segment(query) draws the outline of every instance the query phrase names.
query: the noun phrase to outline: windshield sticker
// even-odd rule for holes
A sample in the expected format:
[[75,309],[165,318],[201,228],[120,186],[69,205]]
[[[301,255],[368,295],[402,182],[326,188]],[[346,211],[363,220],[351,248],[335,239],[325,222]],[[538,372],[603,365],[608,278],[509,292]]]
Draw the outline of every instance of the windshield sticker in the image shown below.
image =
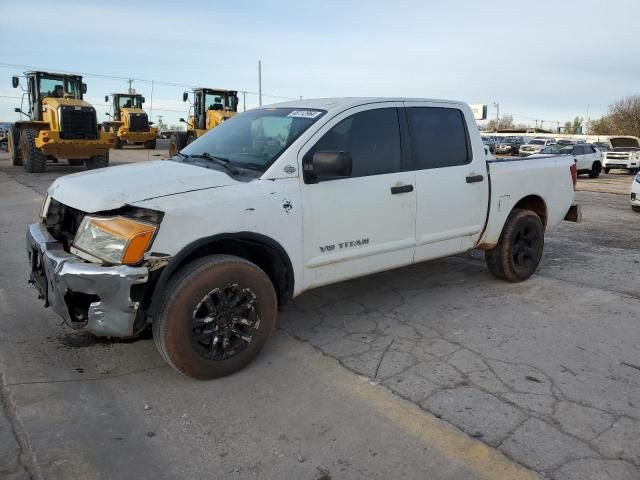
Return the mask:
[[321,111],[309,110],[297,110],[290,112],[287,116],[287,117],[298,118],[306,118],[313,119],[317,117],[322,113]]

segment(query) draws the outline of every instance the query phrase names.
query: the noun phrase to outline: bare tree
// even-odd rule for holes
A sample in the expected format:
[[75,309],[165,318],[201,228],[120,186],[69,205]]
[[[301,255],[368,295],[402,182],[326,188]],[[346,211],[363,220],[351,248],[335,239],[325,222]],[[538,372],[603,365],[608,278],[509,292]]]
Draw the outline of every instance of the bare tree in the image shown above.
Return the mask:
[[566,122],[564,127],[565,133],[572,134],[582,133],[582,128],[583,118],[581,117],[575,117],[572,123],[571,121]]
[[499,123],[496,119],[492,119],[486,124],[485,131],[493,131],[501,129],[510,129],[515,128],[515,126],[512,115],[508,114],[502,116],[499,120]]
[[594,134],[615,134],[640,136],[640,95],[633,95],[618,100],[609,106],[609,110],[607,114],[600,119],[592,121],[590,125],[590,132]]

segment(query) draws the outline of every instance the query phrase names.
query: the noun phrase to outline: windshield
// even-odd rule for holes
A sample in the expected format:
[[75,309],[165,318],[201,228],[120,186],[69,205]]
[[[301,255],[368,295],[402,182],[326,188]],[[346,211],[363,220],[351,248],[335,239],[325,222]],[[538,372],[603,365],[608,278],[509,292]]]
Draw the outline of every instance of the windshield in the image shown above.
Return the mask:
[[219,110],[236,111],[236,97],[226,92],[206,92],[204,96],[204,100],[205,110]]
[[[184,155],[200,155],[207,154],[225,159],[233,166],[251,169],[263,172],[279,157],[281,153],[315,122],[327,112],[323,110],[296,108],[263,108],[248,111],[237,115],[211,130],[186,147],[180,152]],[[185,160],[174,156],[174,160]]]
[[41,98],[47,97],[60,98],[64,98],[65,94],[75,99],[81,99],[81,86],[78,80],[61,76],[53,76],[49,77],[43,77],[39,79],[39,90]]
[[534,140],[536,139],[529,141],[529,144],[534,145],[545,145],[545,140]]
[[141,95],[120,95],[117,99],[117,104],[118,108],[142,108]]
[[573,150],[573,145],[552,145],[542,149],[540,152],[542,154],[571,154]]

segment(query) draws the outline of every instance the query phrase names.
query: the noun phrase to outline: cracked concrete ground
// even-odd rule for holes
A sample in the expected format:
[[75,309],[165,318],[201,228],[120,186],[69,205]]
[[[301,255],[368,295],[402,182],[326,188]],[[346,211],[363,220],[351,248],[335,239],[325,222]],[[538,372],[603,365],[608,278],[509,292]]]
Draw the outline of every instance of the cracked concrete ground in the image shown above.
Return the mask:
[[[527,283],[512,285],[491,278],[478,252],[375,275],[302,294],[279,318],[279,328],[336,360],[346,369],[385,387],[420,408],[456,426],[520,464],[556,480],[640,479],[640,349],[640,315],[640,252],[636,246],[640,216],[630,211],[625,196],[602,193],[593,180],[582,179],[577,198],[584,206],[584,224],[566,224],[547,237],[545,258],[539,273]],[[116,388],[99,389],[113,400],[119,388],[136,397],[141,377],[134,372],[130,381],[118,357],[137,362],[154,357],[147,343],[106,345],[97,352],[83,348],[84,337],[68,332],[51,340],[63,342],[65,354],[98,378],[101,364],[111,376],[125,375]],[[48,378],[41,371],[44,362],[55,362],[50,368],[57,371],[67,367],[70,358],[63,361],[42,348],[25,357],[20,378]],[[13,394],[31,423],[30,410],[36,411],[39,385],[22,385],[14,378]],[[36,178],[12,170],[12,179],[41,193],[64,168]],[[61,387],[52,389],[56,411],[48,425],[60,426],[66,418]],[[207,444],[179,421],[169,423],[183,441]],[[622,192],[630,176],[610,174],[603,178]],[[105,402],[99,403],[111,420],[124,417],[135,423],[135,415],[110,411]],[[134,437],[134,428],[116,424],[115,438]],[[157,381],[170,382],[161,364],[154,365],[161,370],[148,373]],[[80,394],[97,402],[101,397],[84,385]],[[71,403],[83,418],[91,414],[91,407]],[[256,465],[246,464],[237,475],[256,473]],[[278,353],[267,349],[267,361],[278,359]],[[346,468],[342,463],[330,468]]]
[[538,275],[523,284],[508,284],[489,276],[480,251],[355,280],[304,294],[280,318],[279,326],[301,340],[306,341],[360,375],[366,376],[505,453],[508,457],[554,479],[640,479],[640,285],[640,252],[637,246],[640,216],[630,211],[626,195],[578,192],[577,198],[584,206],[584,224],[565,224],[548,236],[544,261]]

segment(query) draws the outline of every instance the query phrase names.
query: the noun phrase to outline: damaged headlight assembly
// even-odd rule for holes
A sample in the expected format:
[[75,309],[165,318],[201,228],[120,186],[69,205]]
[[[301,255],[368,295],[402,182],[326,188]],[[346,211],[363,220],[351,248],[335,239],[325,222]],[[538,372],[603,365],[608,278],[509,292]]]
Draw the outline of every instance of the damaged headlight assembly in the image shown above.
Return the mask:
[[90,261],[100,261],[100,263],[133,265],[139,263],[150,246],[158,228],[157,224],[145,222],[122,216],[100,217],[87,215],[83,219],[77,231],[71,248],[71,252]]

